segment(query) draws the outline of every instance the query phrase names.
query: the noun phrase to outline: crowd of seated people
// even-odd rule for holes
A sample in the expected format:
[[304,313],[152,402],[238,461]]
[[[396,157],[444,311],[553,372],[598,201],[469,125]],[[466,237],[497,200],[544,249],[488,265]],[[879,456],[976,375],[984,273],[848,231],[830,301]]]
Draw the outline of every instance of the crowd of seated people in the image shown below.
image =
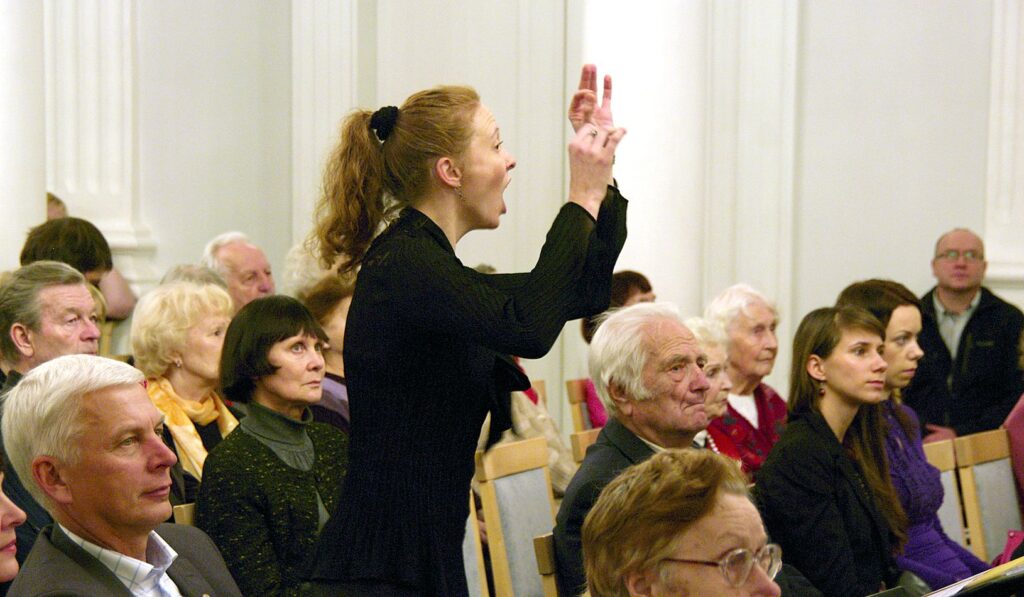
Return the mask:
[[[473,443],[543,434],[556,461],[569,455],[553,422],[529,430],[542,406],[509,352],[543,353],[569,318],[583,318],[590,377],[586,400],[591,426],[602,429],[580,465],[554,477],[560,503],[553,532],[560,594],[862,596],[898,586],[912,596],[948,585],[990,567],[948,536],[936,513],[945,496],[938,471],[926,458],[923,443],[994,428],[1024,390],[1016,352],[1024,316],[983,287],[984,245],[972,232],[958,228],[938,238],[932,267],[938,286],[920,300],[900,283],[876,279],[850,284],[833,305],[806,313],[792,338],[792,366],[785,398],[765,382],[779,353],[778,311],[768,298],[747,284],[732,285],[711,301],[702,316],[685,319],[672,304],[656,302],[649,280],[637,271],[610,272],[624,240],[623,203],[609,169],[621,132],[595,96],[594,73],[585,68],[570,114],[575,133],[571,153],[578,172],[591,168],[587,198],[575,197],[557,219],[536,274],[497,276],[464,269],[451,252],[461,233],[498,224],[496,215],[464,212],[463,197],[492,196],[516,163],[500,146],[493,117],[468,88],[438,88],[409,101],[441,96],[463,102],[452,120],[475,164],[468,179],[453,159],[442,157],[427,189],[383,236],[338,240],[325,250],[329,269],[305,259],[291,297],[278,294],[267,254],[239,231],[218,235],[207,244],[199,264],[178,265],[138,300],[114,266],[110,248],[98,229],[49,196],[49,220],[28,232],[19,268],[0,277],[0,369],[4,373],[0,419],[0,594],[160,594],[263,595],[344,594],[465,594],[459,560]],[[331,166],[354,177],[345,143],[376,151],[402,143],[416,165],[420,151],[394,109],[353,115]],[[131,319],[131,364],[100,356],[100,321]],[[386,165],[377,164],[361,183],[382,199]],[[173,524],[172,506],[194,505],[194,524]],[[378,503],[407,504],[414,498],[427,507],[396,516]],[[421,449],[410,453],[406,444],[373,450],[395,431]],[[577,254],[558,244],[574,234],[595,244]],[[379,401],[351,407],[350,384]],[[456,387],[485,401],[441,402]],[[371,272],[358,304],[359,259]],[[562,290],[541,301],[537,290],[557,280]],[[335,231],[328,222],[321,231],[323,247]],[[467,310],[452,316],[449,303]]]

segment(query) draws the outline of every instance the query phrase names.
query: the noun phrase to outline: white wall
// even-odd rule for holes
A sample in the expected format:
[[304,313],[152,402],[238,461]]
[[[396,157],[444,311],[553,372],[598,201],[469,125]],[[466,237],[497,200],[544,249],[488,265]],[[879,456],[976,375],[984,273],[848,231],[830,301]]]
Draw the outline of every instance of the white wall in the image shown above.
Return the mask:
[[264,248],[276,272],[283,272],[283,258],[291,243],[291,126],[290,5],[284,0],[249,2],[209,2],[202,0],[138,3],[138,172],[142,219],[151,229],[157,245],[155,261],[160,274],[173,264],[197,261],[206,242],[217,233],[232,229],[244,231]]

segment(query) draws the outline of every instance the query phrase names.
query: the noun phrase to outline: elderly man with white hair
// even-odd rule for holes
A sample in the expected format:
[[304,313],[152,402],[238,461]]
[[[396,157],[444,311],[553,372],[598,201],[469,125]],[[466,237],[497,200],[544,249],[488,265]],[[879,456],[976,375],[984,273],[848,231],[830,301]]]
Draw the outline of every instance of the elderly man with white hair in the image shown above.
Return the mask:
[[142,373],[121,362],[90,355],[73,355],[56,358],[31,370],[6,397],[2,429],[10,463],[22,478],[32,480],[27,487],[52,515],[56,523],[43,529],[8,594],[12,596],[52,594],[95,595],[241,595],[213,542],[197,528],[162,523],[171,516],[169,471],[176,456],[162,441],[163,417],[148,399]]
[[753,481],[772,447],[777,442],[786,423],[787,410],[786,403],[774,389],[761,381],[771,373],[778,350],[778,341],[775,332],[779,317],[775,308],[760,292],[745,284],[738,284],[728,288],[712,301],[706,309],[705,318],[718,322],[727,334],[727,371],[732,387],[727,400],[729,405],[725,414],[709,422],[708,434],[716,444],[719,452],[739,458],[749,479]]
[[264,252],[243,233],[234,231],[221,234],[209,241],[204,250],[200,264],[217,272],[226,281],[236,312],[254,299],[275,294],[276,288],[271,267]]
[[583,591],[585,581],[581,549],[581,529],[585,518],[603,488],[623,470],[665,449],[691,447],[695,435],[708,425],[704,402],[709,383],[702,370],[706,359],[692,333],[683,323],[675,307],[665,303],[641,303],[611,313],[597,329],[589,348],[590,375],[610,417],[567,489],[557,517],[554,533],[561,595],[576,595]]

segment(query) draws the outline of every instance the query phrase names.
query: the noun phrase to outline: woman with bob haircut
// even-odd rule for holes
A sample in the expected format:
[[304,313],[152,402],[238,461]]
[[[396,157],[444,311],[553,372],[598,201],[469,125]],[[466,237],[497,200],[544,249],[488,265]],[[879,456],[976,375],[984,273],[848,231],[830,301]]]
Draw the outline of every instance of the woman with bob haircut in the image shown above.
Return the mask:
[[164,440],[178,458],[171,472],[172,482],[171,502],[176,505],[195,502],[208,453],[238,425],[238,420],[217,392],[221,354],[224,337],[234,311],[231,299],[225,290],[213,285],[188,282],[177,282],[159,286],[144,296],[137,306],[131,329],[132,348],[136,366],[147,378],[147,391],[153,403],[165,417]]
[[782,553],[778,545],[769,544],[757,510],[748,497],[745,477],[732,460],[709,451],[673,449],[665,451],[627,469],[604,488],[585,520],[582,531],[584,562],[590,595],[600,597],[691,595],[742,596],[779,596],[780,588],[773,580],[782,565]]
[[903,541],[904,516],[890,478],[884,449],[881,404],[885,399],[886,362],[882,356],[885,327],[870,313],[860,308],[842,307],[816,309],[803,318],[794,337],[790,392],[790,422],[759,472],[756,493],[768,532],[784,549],[787,563],[798,569],[815,587],[830,597],[862,597],[893,586],[899,575],[892,553]]
[[341,276],[360,268],[347,322],[344,357],[351,416],[350,470],[339,506],[322,536],[312,577],[325,593],[462,595],[468,592],[462,555],[476,442],[487,412],[491,413],[490,437],[496,439],[511,425],[509,391],[528,389],[530,382],[507,355],[538,359],[548,352],[567,321],[602,311],[608,304],[612,271],[625,239],[625,201],[614,185],[611,162],[625,130],[614,126],[611,110],[611,77],[605,77],[603,99],[598,107],[596,68],[587,65],[568,113],[575,132],[569,144],[569,195],[550,228],[533,270],[523,274],[485,275],[463,265],[455,255],[456,244],[470,231],[496,228],[506,207],[503,195],[516,162],[503,145],[498,123],[471,87],[440,86],[413,94],[401,106],[353,112],[342,124],[340,141],[328,160],[315,239],[325,268],[338,263]]
[[837,305],[848,305],[869,310],[886,327],[884,357],[888,365],[885,388],[888,399],[882,405],[884,435],[890,475],[902,508],[906,515],[904,531],[907,540],[902,553],[895,557],[900,568],[914,573],[935,590],[988,569],[988,565],[948,537],[941,526],[937,513],[944,496],[939,470],[928,462],[923,449],[920,423],[915,412],[901,401],[901,391],[911,383],[923,352],[917,341],[922,325],[921,311],[917,297],[903,285],[893,281],[874,279],[852,284],[842,291],[837,300]]
[[220,380],[226,398],[248,405],[248,413],[236,429],[208,456],[196,508],[195,523],[215,541],[243,595],[299,595],[303,573],[319,534],[338,499],[340,485],[346,470],[346,436],[331,425],[313,422],[309,407],[320,400],[324,368],[322,349],[327,336],[308,310],[294,298],[279,295],[255,299],[235,315],[227,331],[221,358]]

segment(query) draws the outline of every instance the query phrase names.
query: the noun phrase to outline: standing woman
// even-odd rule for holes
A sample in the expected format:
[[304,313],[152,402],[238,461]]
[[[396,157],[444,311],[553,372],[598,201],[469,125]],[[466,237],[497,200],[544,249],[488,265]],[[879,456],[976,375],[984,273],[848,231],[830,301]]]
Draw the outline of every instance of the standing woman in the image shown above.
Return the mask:
[[402,106],[355,112],[343,123],[341,140],[328,163],[317,234],[325,264],[341,258],[341,274],[360,267],[346,329],[344,355],[350,400],[350,467],[339,505],[323,533],[312,578],[324,593],[467,595],[461,547],[467,516],[476,442],[486,414],[492,412],[492,438],[510,425],[508,391],[529,388],[529,381],[505,354],[535,359],[547,353],[566,321],[602,311],[609,302],[611,272],[625,238],[625,201],[613,185],[611,163],[625,129],[614,128],[611,115],[611,78],[605,76],[603,102],[597,107],[595,68],[586,66],[568,114],[577,132],[569,145],[569,200],[556,217],[533,271],[514,275],[483,275],[462,264],[453,252],[458,241],[471,230],[496,228],[505,209],[503,194],[516,160],[503,147],[497,124],[474,90],[466,87],[440,87],[413,94]]
[[799,570],[815,587],[830,597],[862,597],[893,586],[899,574],[892,556],[893,546],[903,542],[898,530],[905,527],[905,518],[888,475],[881,424],[880,404],[885,400],[886,361],[882,358],[884,329],[871,313],[855,307],[820,308],[805,316],[795,335],[790,390],[790,422],[759,472],[756,491],[769,535],[782,546],[786,562]]
[[837,298],[837,304],[854,306],[869,310],[886,326],[884,357],[888,364],[885,388],[888,400],[883,404],[885,443],[891,478],[907,518],[907,542],[902,553],[896,559],[900,568],[913,572],[935,590],[987,569],[987,565],[947,536],[941,525],[937,513],[944,496],[939,470],[928,462],[923,449],[920,424],[916,413],[900,401],[900,392],[909,385],[924,353],[916,341],[923,325],[917,297],[903,285],[892,281],[874,279],[849,285]]

